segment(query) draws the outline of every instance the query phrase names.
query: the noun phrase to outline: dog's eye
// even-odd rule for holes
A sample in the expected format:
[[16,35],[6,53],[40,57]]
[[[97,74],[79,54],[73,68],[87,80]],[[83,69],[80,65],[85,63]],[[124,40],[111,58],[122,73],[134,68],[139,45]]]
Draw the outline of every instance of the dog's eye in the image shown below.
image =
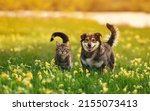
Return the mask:
[[96,42],[96,40],[94,39],[92,39],[92,42]]
[[88,42],[88,39],[85,39],[85,42]]

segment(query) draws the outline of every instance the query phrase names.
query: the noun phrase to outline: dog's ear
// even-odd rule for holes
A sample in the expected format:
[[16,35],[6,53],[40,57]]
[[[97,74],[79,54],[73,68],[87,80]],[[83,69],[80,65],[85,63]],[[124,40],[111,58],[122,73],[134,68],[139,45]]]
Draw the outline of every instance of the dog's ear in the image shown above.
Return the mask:
[[86,37],[86,33],[84,33],[79,37],[81,37],[81,41],[85,39]]
[[97,40],[100,40],[100,37],[102,37],[101,33],[97,32],[98,33],[94,33],[94,37],[95,36]]

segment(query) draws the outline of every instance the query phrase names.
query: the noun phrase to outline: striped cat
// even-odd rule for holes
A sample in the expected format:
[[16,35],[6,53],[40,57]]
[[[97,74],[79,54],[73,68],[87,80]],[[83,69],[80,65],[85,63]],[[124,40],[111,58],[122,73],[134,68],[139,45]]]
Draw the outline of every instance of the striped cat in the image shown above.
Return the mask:
[[69,39],[67,35],[61,32],[56,32],[51,35],[51,40],[49,41],[53,41],[55,37],[59,36],[61,39],[62,37],[63,43],[61,44],[57,42],[56,43],[56,53],[55,60],[56,66],[57,64],[60,68],[65,69],[72,69],[73,65],[72,60],[71,50],[69,44]]

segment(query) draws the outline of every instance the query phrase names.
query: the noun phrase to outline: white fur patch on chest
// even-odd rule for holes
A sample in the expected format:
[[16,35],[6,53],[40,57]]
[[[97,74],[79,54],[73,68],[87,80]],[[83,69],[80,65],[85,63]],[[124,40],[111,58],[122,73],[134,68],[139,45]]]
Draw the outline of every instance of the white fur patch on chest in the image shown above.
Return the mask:
[[97,67],[98,68],[102,66],[103,62],[104,61],[98,61],[98,62],[93,60],[93,58],[89,58],[85,60],[84,60],[81,58],[82,63],[85,65],[92,67]]

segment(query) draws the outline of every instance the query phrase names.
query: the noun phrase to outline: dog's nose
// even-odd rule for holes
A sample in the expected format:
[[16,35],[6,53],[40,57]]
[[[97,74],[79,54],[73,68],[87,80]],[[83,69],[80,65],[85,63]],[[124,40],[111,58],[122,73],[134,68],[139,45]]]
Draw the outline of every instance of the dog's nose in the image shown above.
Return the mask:
[[91,47],[91,44],[88,44],[88,47]]

